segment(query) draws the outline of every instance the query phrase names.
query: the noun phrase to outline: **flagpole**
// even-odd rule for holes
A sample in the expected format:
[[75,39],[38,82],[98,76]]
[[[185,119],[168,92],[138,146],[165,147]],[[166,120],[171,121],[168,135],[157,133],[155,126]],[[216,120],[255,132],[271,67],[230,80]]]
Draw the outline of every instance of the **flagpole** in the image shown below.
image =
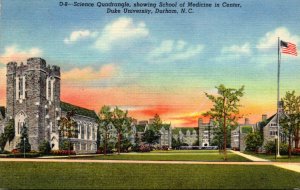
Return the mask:
[[281,48],[280,39],[278,36],[278,64],[277,81],[277,134],[278,138],[277,143],[277,157],[280,157],[280,143],[279,145],[280,137],[279,120],[279,108],[280,92],[280,70],[281,54]]

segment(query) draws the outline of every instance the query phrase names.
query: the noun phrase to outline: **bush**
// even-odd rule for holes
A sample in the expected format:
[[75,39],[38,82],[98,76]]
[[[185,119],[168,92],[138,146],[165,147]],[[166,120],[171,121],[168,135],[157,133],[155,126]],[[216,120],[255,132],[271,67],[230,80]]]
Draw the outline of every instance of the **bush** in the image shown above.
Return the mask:
[[246,150],[249,151],[256,151],[261,147],[263,143],[263,139],[261,134],[258,132],[251,132],[253,133],[249,133],[245,138]]
[[292,150],[292,154],[295,155],[300,155],[300,148],[295,148]]
[[169,150],[169,146],[165,145],[161,146],[160,145],[157,149],[157,150],[161,150],[165,151]]
[[[274,141],[268,141],[264,147],[266,151],[267,154],[275,154],[276,150],[276,146]],[[288,153],[288,145],[284,143],[280,143],[280,154],[283,155],[287,155]]]
[[50,154],[55,155],[76,155],[76,152],[72,150],[68,151],[70,150],[54,150],[50,152],[52,153]]
[[49,142],[45,140],[39,145],[39,151],[43,154],[49,154],[51,151],[51,147]]
[[67,140],[64,140],[60,143],[59,147],[60,145],[60,150],[70,150],[68,149],[73,150],[73,143],[72,143]]
[[142,145],[138,146],[134,146],[133,148],[133,151],[138,152],[150,152],[153,148],[149,145]]
[[[24,157],[24,153],[15,153],[13,154],[8,154],[7,157],[14,158],[23,158]],[[38,157],[42,155],[39,153],[26,153],[25,156],[27,158],[29,158]]]

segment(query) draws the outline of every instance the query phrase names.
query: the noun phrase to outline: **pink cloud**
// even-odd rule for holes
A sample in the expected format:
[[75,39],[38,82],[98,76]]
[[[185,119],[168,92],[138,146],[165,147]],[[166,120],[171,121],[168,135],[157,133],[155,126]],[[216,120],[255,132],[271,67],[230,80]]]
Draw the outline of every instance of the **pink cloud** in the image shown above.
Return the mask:
[[73,80],[80,81],[97,80],[111,77],[119,73],[119,67],[113,64],[107,64],[105,65],[104,65],[97,70],[96,70],[91,67],[79,68],[75,68],[66,72],[64,72],[60,75],[62,75],[62,80]]
[[25,50],[21,50],[18,45],[13,45],[6,47],[4,53],[0,55],[0,63],[5,64],[6,64],[11,61],[22,62],[26,63],[26,60],[31,57],[40,57],[42,54],[42,50],[38,48],[33,48]]

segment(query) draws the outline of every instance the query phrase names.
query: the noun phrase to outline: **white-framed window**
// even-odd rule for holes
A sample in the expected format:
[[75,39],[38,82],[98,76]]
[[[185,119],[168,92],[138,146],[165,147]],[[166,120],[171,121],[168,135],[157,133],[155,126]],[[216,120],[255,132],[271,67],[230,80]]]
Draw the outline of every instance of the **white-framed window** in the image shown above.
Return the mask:
[[53,77],[47,77],[46,82],[46,99],[52,101],[54,100],[54,92],[55,78]]

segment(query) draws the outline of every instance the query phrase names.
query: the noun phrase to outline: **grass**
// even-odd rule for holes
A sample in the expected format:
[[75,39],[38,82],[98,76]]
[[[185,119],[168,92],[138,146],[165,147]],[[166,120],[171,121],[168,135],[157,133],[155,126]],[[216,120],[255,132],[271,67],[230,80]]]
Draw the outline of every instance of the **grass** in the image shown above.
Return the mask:
[[[223,161],[223,155],[218,152],[219,151],[211,150],[196,150],[198,151],[193,150],[187,151],[189,150],[182,150],[178,151],[153,151],[149,153],[128,153],[117,155],[118,154],[102,155],[87,158],[83,157],[71,158],[73,159],[77,159],[108,160],[140,160],[161,161],[210,161],[214,162]],[[227,157],[228,157],[228,161],[239,162],[246,162],[250,160],[235,154],[228,152]]]
[[257,153],[248,152],[244,152],[244,153],[255,156],[260,158],[265,159],[276,162],[300,162],[300,156],[292,156],[290,160],[288,157],[288,155],[283,155],[276,159],[275,160],[275,155],[270,155],[262,153],[256,154]]
[[291,189],[300,187],[300,174],[272,166],[226,165],[193,165],[149,164],[122,164],[100,163],[71,163],[13,162],[0,162],[0,187],[3,188],[30,189],[28,188],[37,189],[61,189],[65,188],[74,189],[85,189],[89,188],[100,189],[211,189],[225,189]]

